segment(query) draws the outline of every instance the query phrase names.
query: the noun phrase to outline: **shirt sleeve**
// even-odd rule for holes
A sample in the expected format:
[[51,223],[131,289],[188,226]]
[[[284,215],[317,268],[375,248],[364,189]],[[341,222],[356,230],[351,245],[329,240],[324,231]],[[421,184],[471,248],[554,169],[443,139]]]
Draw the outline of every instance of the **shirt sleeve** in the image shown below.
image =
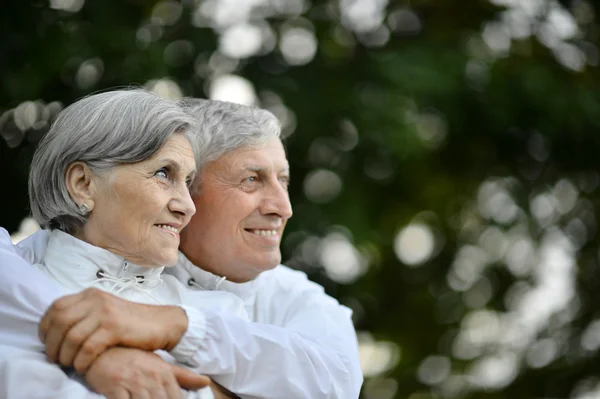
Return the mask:
[[265,306],[273,316],[270,324],[251,322],[230,315],[183,306],[189,318],[188,330],[178,345],[171,353],[177,360],[191,367],[197,372],[209,375],[216,381],[242,398],[255,399],[286,398],[290,399],[321,398],[347,399],[358,398],[363,379],[358,360],[357,342],[350,311],[325,294],[321,287],[309,281],[304,274],[289,270],[284,273],[284,284],[272,283],[277,287],[269,293]]
[[45,349],[38,337],[38,325],[47,308],[51,305],[53,301],[66,294],[61,287],[55,283],[34,266],[24,259],[13,245],[8,234],[4,229],[0,229],[0,290],[0,340],[1,344],[42,353]]
[[64,398],[75,399],[99,399],[104,397],[89,390],[82,384],[76,380],[68,377],[59,366],[47,362],[43,354],[10,347],[0,346],[0,397],[14,399],[60,399]]

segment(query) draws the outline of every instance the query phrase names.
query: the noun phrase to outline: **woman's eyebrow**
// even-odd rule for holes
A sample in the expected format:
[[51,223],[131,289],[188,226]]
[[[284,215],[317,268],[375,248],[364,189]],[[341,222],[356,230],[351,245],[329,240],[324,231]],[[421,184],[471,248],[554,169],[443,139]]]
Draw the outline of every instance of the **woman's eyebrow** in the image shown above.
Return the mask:
[[[184,171],[182,164],[175,160],[171,158],[163,158],[159,159],[160,164],[161,163],[166,164],[173,168],[175,171],[179,172]],[[195,173],[196,169],[194,168],[187,172],[190,173]]]

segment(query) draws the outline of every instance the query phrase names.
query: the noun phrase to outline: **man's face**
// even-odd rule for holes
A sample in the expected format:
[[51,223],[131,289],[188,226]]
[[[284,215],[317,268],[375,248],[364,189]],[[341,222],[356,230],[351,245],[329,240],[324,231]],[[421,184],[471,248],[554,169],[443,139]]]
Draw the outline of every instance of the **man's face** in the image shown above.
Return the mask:
[[206,165],[202,170],[200,176],[200,188],[193,198],[197,212],[181,235],[181,249],[191,262],[205,270],[224,276],[235,282],[249,281],[262,272],[273,268],[281,262],[280,243],[285,224],[292,215],[292,211],[287,189],[289,180],[289,166],[282,143],[278,138],[272,138],[262,146],[239,148]]

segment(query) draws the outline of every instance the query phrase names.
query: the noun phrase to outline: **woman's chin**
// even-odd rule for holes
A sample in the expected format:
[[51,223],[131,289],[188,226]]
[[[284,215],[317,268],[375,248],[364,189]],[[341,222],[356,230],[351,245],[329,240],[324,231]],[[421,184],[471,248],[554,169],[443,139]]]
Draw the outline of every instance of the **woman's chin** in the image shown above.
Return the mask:
[[178,250],[174,250],[167,252],[169,253],[164,252],[158,255],[159,256],[146,257],[146,267],[155,268],[166,266],[174,266],[178,261]]
[[161,260],[160,266],[173,266],[177,264],[178,260],[178,249],[176,249],[170,253]]

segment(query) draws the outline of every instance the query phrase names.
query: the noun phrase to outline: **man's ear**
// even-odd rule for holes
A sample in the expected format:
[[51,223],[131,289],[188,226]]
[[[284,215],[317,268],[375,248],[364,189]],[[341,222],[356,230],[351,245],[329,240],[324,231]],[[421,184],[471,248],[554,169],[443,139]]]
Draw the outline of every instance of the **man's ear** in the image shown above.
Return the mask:
[[93,173],[86,163],[79,161],[69,164],[65,173],[65,183],[70,196],[80,209],[85,209],[86,213],[90,211],[94,208],[94,194],[96,190],[96,184]]

